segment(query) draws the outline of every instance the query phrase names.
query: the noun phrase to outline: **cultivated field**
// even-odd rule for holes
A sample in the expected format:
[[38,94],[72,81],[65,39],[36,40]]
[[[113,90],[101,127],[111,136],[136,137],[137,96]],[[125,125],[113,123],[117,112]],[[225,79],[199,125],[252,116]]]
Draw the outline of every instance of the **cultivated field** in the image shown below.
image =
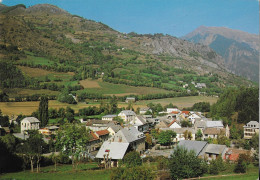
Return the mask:
[[162,89],[150,87],[138,87],[130,86],[122,84],[116,84],[105,82],[104,82],[100,79],[98,80],[84,80],[79,82],[87,89],[84,89],[84,91],[86,91],[90,93],[98,93],[106,95],[112,95],[121,96],[133,94],[141,95],[146,94],[166,93],[167,93],[171,92],[163,89]]
[[192,107],[193,105],[194,104],[200,102],[209,102],[211,105],[216,102],[218,98],[214,97],[200,96],[191,96],[187,97],[181,97],[171,98],[159,99],[151,100],[139,101],[134,104],[139,105],[145,105],[150,103],[154,103],[155,104],[159,103],[163,106],[167,105],[167,104],[171,103],[181,109],[184,108],[188,107]]
[[101,88],[101,87],[98,82],[99,81],[95,80],[86,79],[81,81],[80,80],[80,84],[85,88]]
[[[135,102],[133,106],[134,108],[135,109],[139,107],[146,107],[147,104],[152,102],[153,103],[161,103],[163,106],[168,104],[171,103],[181,109],[185,107],[191,107],[194,103],[201,102],[210,102],[211,104],[217,101],[217,98],[212,97],[196,96],[192,96],[190,97],[182,97],[170,98],[154,100],[141,101]],[[33,112],[37,110],[39,105],[39,101],[35,102],[0,102],[0,108],[4,115],[17,115],[21,114],[25,115],[29,115]],[[49,108],[51,108],[58,109],[62,107],[65,108],[68,106],[75,110],[77,113],[79,109],[85,108],[83,107],[95,106],[99,107],[100,102],[90,102],[89,104],[83,103],[79,103],[75,105],[68,104],[66,103],[62,103],[55,100],[51,100],[50,102],[49,100]],[[128,104],[123,102],[119,102],[117,107],[127,107]]]

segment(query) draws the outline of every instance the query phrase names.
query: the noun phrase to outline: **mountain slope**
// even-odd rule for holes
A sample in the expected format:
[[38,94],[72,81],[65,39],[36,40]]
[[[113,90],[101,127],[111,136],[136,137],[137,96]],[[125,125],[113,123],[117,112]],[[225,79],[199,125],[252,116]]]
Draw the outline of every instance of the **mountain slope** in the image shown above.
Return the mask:
[[257,82],[259,81],[259,39],[257,35],[247,33],[242,31],[234,30],[222,27],[209,27],[201,26],[192,32],[183,37],[183,38],[192,42],[207,45],[214,50],[225,59],[224,63],[227,69],[236,74],[245,77],[250,80]]
[[[150,34],[142,35],[133,33],[125,34],[116,31],[104,24],[95,22],[69,13],[53,5],[43,4],[45,5],[37,5],[27,8],[22,5],[18,5],[13,7],[2,7],[0,11],[0,53],[0,60],[8,61],[20,66],[26,66],[32,68],[38,68],[61,72],[73,72],[73,77],[71,80],[74,84],[81,80],[88,78],[102,78],[103,81],[134,86],[143,86],[154,87],[179,92],[187,92],[187,90],[194,92],[200,91],[214,94],[220,92],[220,89],[226,86],[249,85],[253,83],[235,76],[229,73],[224,65],[224,59],[213,51],[210,47],[200,44],[196,44],[171,36],[159,34]],[[49,81],[43,82],[44,78],[35,79],[28,87],[41,87],[48,88]],[[205,83],[208,88],[202,89],[195,87],[194,83]],[[58,79],[59,83],[51,79],[52,84],[61,84],[68,85],[63,80]],[[52,85],[51,89],[59,89]]]

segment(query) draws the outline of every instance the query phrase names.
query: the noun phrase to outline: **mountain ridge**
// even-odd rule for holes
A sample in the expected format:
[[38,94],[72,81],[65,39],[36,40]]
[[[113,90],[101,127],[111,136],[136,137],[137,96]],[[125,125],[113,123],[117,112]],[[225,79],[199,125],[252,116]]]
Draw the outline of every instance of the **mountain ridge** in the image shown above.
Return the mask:
[[239,30],[235,30],[224,27],[209,27],[201,26],[196,29],[182,38],[190,41],[196,43],[207,45],[210,47],[225,59],[224,64],[226,65],[227,69],[236,74],[247,78],[256,82],[259,82],[259,38],[256,34],[251,34]]

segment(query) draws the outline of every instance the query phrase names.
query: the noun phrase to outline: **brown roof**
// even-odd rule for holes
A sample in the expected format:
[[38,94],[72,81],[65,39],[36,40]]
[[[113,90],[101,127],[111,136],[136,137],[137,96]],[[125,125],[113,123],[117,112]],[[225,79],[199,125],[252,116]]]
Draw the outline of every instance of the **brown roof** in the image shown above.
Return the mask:
[[175,122],[177,121],[175,120],[174,120],[167,126],[169,127]]
[[203,132],[204,134],[213,135],[217,135],[221,133],[222,132],[226,133],[225,132],[225,128],[206,128]]
[[183,111],[181,112],[188,115],[189,113],[189,111]]
[[94,141],[99,139],[99,137],[97,137],[97,136],[92,130],[90,133],[90,141]]
[[179,112],[177,111],[172,111],[171,114],[179,114]]
[[96,131],[96,134],[98,134],[98,136],[106,135],[110,133],[109,132],[107,129],[105,130]]

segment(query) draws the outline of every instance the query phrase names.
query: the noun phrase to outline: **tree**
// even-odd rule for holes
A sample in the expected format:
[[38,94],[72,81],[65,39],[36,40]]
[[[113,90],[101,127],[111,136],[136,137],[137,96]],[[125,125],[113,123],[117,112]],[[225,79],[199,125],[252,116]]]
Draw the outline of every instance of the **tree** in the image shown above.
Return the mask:
[[181,122],[181,127],[191,127],[192,125],[189,121],[185,120],[184,120],[182,121]]
[[254,148],[255,150],[258,149],[259,149],[259,134],[257,133],[255,133],[252,137],[250,141],[250,146]]
[[187,139],[190,140],[192,139],[192,133],[190,131],[186,130],[184,133],[184,137],[186,141]]
[[128,168],[142,165],[142,160],[138,152],[134,151],[132,151],[128,153],[124,156],[123,161],[123,162],[126,166]]
[[38,117],[41,123],[41,126],[44,127],[48,124],[49,117],[48,116],[48,97],[46,96],[41,96],[39,107],[39,112]]
[[240,154],[239,157],[237,164],[235,166],[234,172],[237,173],[245,173],[247,168],[246,166],[246,162],[244,162],[243,158]]
[[9,126],[9,117],[8,116],[4,116],[3,117],[2,112],[0,108],[0,124],[2,127],[6,127]]
[[25,142],[19,149],[20,153],[26,154],[24,155],[29,159],[31,166],[31,172],[35,171],[34,170],[34,164],[36,161],[37,168],[37,172],[41,171],[40,170],[40,162],[42,151],[42,149],[45,143],[44,142],[42,138],[42,136],[40,133],[39,135],[37,131],[31,131],[29,138],[25,141]]
[[176,137],[176,133],[174,131],[168,130],[166,131],[164,131],[160,132],[158,139],[158,142],[162,145],[168,145],[172,142],[172,138],[175,138]]
[[146,144],[148,149],[152,146],[152,138],[150,134],[148,133],[146,133],[145,136],[146,136],[145,141]]
[[200,129],[198,129],[195,135],[196,140],[202,140],[202,137],[203,135]]
[[116,96],[113,96],[112,99],[111,98],[109,105],[110,103],[110,113],[112,113],[112,114],[117,112],[118,109],[117,104],[117,100]]
[[209,173],[212,174],[217,174],[222,171],[226,170],[226,167],[224,162],[222,158],[220,157],[218,157],[218,158],[214,160],[215,159],[211,160],[209,167]]
[[[75,161],[79,162],[85,149],[87,143],[89,139],[89,134],[87,130],[86,131],[86,127],[80,124],[74,123],[70,124],[66,123],[68,124],[65,124],[59,129],[57,139],[57,144],[62,150],[62,152],[69,156],[71,156],[72,161],[73,169],[75,169]],[[76,167],[77,169],[77,165],[76,163]]]
[[171,177],[171,178],[175,180],[179,179],[196,177],[201,176],[207,171],[207,166],[205,162],[201,159],[197,157],[194,151],[189,151],[183,147],[181,147],[177,146],[174,150],[170,157],[169,162],[169,166]]

